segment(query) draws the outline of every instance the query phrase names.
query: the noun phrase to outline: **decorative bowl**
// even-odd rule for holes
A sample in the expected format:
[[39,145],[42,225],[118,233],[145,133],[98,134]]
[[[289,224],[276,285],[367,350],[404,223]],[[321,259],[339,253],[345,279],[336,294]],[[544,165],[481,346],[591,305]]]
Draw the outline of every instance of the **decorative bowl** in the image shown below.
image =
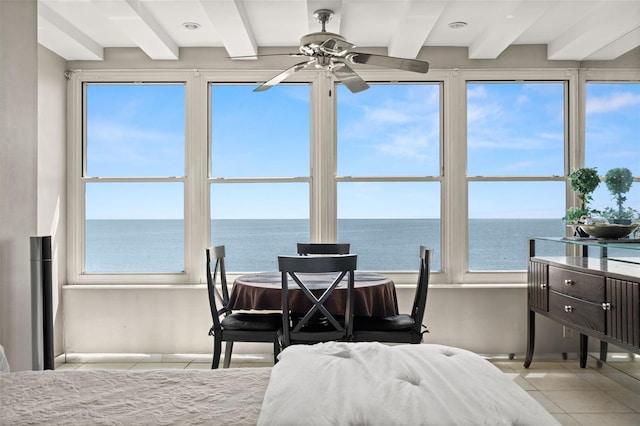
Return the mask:
[[619,224],[596,224],[592,225],[580,225],[583,231],[587,233],[590,236],[599,239],[618,239],[627,236],[637,228],[638,224],[625,225]]

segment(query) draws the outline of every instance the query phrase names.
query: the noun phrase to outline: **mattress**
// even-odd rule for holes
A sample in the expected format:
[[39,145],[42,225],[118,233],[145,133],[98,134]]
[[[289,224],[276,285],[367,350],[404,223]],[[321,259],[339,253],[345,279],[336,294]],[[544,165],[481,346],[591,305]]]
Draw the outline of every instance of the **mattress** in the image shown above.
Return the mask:
[[255,425],[258,419],[260,408],[270,375],[270,368],[250,368],[245,369],[191,370],[95,370],[31,371],[0,374],[0,424],[5,425],[220,425],[228,424],[241,425]]
[[308,346],[292,346],[281,353],[280,360],[273,368],[260,416],[259,425],[443,425],[493,425],[543,426],[560,424],[538,402],[491,363],[476,354],[462,349],[432,344],[387,346],[379,343],[349,343],[332,342]]

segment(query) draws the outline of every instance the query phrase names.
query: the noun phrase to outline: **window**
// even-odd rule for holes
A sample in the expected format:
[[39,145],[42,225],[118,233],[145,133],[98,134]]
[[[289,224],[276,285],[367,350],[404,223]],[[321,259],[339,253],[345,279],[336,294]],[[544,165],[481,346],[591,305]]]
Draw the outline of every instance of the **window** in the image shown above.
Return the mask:
[[426,245],[436,249],[432,269],[440,270],[441,155],[441,86],[437,84],[408,84],[372,84],[368,91],[354,94],[340,84],[337,91],[337,233],[339,242],[349,242],[353,252],[361,254],[358,267],[367,270],[397,270],[411,271],[416,268],[419,245]]
[[468,240],[469,270],[526,270],[528,236],[564,235],[565,183],[560,177],[564,175],[566,120],[565,82],[468,82],[467,87],[467,153],[468,197]]
[[[573,70],[501,71],[431,71],[426,82],[379,77],[388,71],[365,75],[371,89],[355,94],[326,78],[280,84],[265,92],[253,93],[255,77],[239,82],[235,73],[175,71],[86,71],[72,74],[70,143],[69,228],[69,283],[204,283],[202,255],[205,246],[225,244],[229,273],[276,269],[278,254],[295,254],[295,242],[314,240],[348,242],[359,257],[359,270],[385,271],[402,283],[413,283],[419,244],[435,248],[433,283],[524,283],[528,237],[566,235],[567,228],[562,220],[571,194],[565,178],[572,168],[596,166],[603,177],[613,167],[628,167],[636,180],[626,198],[630,207],[640,211],[640,85],[637,71],[613,80],[614,71],[579,73]],[[603,183],[594,195],[594,207],[601,209],[614,203]]]
[[210,89],[211,107],[211,160],[210,181],[211,245],[225,245],[227,249],[226,265],[229,270],[244,271],[277,270],[277,254],[295,254],[296,242],[309,241],[310,124],[309,85],[279,85],[261,93],[254,93],[249,85],[234,85],[212,84]]
[[[640,82],[615,82],[591,81],[586,83],[585,132],[585,167],[595,167],[603,178],[609,170],[616,168],[628,168],[635,179],[628,193],[622,195],[626,199],[622,206],[625,211],[630,208],[636,211],[635,218],[639,218],[640,212],[640,146]],[[608,209],[619,210],[613,195],[603,181],[593,194],[592,207],[605,213]]]
[[85,84],[86,116],[85,157],[83,174],[85,211],[84,273],[160,273],[184,271],[184,221],[185,115],[184,84]]

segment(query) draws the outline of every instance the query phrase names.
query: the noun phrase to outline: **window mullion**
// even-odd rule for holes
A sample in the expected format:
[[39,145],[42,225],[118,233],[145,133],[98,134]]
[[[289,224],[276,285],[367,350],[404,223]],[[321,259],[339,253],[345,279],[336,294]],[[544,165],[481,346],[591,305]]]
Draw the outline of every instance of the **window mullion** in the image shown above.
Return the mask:
[[444,102],[444,114],[445,120],[443,158],[444,176],[442,190],[443,198],[442,253],[442,263],[446,281],[452,283],[462,283],[464,273],[468,268],[468,250],[467,197],[466,164],[466,124],[467,120],[466,93],[466,79],[454,72],[450,80],[450,84],[445,84],[444,91],[444,99],[450,102]]
[[311,240],[317,242],[334,242],[337,234],[337,220],[336,183],[335,178],[337,166],[335,120],[335,90],[333,81],[328,77],[321,75],[315,80],[312,86],[311,151],[310,223],[311,231]]
[[209,222],[209,206],[208,163],[209,154],[208,145],[208,82],[199,74],[195,74],[186,82],[185,93],[185,118],[186,122],[185,143],[185,168],[186,172],[184,193],[185,197],[184,209],[185,243],[185,270],[187,274],[187,280],[192,283],[202,283],[206,282],[204,259],[204,249],[210,245]]

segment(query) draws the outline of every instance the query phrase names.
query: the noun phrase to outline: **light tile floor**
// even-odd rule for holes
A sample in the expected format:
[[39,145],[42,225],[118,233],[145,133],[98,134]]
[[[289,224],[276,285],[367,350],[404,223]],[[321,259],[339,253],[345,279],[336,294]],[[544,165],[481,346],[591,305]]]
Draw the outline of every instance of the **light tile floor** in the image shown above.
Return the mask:
[[[524,368],[522,360],[491,360],[494,364],[523,388],[554,416],[561,424],[566,426],[583,425],[613,426],[640,425],[640,362],[636,361],[624,362],[598,363],[595,358],[589,357],[586,368],[580,368],[577,359],[571,359],[564,361],[533,361],[529,369]],[[621,372],[624,368],[628,372]]]
[[[590,356],[586,368],[580,369],[577,359],[551,361],[545,360],[539,361],[534,359],[529,369],[524,368],[522,359],[509,360],[505,358],[488,357],[489,360],[525,390],[553,415],[562,425],[571,426],[582,425],[613,426],[640,425],[640,360],[626,362],[622,361],[602,365]],[[166,368],[189,369],[210,369],[210,361],[205,357],[200,356],[190,359],[186,356],[178,362],[174,360],[163,362],[141,362],[137,360],[118,362],[98,362],[100,361],[63,363],[56,366],[56,370],[81,369],[151,369]],[[271,362],[259,362],[254,359],[241,360],[231,363],[231,368],[246,368],[272,366]]]

